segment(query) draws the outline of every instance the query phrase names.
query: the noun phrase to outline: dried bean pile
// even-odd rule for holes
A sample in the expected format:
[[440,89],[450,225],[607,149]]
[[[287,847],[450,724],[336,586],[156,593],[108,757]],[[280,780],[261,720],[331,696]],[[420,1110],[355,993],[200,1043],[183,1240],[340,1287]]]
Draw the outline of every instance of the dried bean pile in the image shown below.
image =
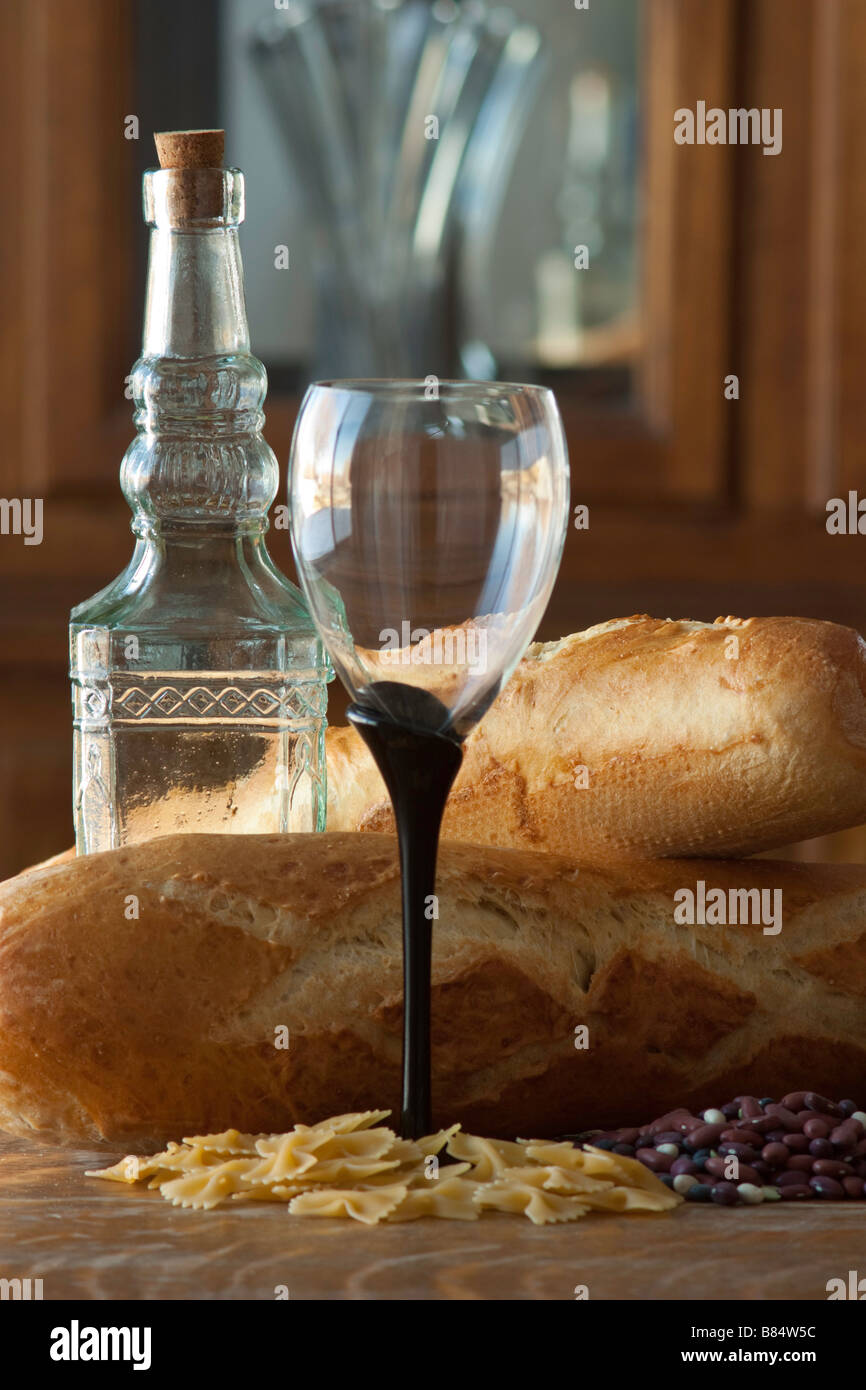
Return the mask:
[[[850,1099],[835,1102],[812,1092],[796,1091],[779,1101],[742,1095],[718,1108],[694,1115],[684,1108],[674,1110],[645,1126],[567,1136],[573,1140],[637,1159],[688,1201],[715,1202],[721,1205],[756,1204],[764,1201],[822,1199],[863,1199],[866,1194],[866,1112]],[[731,1175],[730,1156],[738,1160],[736,1175]]]

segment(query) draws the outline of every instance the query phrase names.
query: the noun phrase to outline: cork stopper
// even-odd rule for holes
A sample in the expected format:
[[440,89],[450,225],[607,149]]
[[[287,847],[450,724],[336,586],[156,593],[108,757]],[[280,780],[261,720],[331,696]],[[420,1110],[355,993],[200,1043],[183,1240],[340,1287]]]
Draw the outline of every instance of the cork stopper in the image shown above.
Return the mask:
[[225,131],[213,130],[186,130],[155,133],[154,138],[161,169],[172,171],[168,192],[168,204],[172,218],[179,222],[204,220],[221,217],[224,207],[224,192],[223,169]]
[[161,168],[193,169],[222,168],[224,159],[225,132],[221,130],[184,130],[155,133],[154,139]]

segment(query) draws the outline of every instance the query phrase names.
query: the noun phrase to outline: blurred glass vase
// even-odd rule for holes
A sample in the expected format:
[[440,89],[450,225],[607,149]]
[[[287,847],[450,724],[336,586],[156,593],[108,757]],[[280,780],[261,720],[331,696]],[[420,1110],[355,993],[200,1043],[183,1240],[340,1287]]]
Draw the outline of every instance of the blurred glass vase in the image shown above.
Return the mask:
[[454,294],[455,247],[464,214],[471,204],[473,223],[495,217],[527,110],[526,99],[539,72],[541,41],[537,30],[501,7],[408,0],[321,0],[291,4],[268,21],[256,37],[253,50],[285,145],[314,221],[318,260],[316,376],[449,375],[461,365],[461,313]]

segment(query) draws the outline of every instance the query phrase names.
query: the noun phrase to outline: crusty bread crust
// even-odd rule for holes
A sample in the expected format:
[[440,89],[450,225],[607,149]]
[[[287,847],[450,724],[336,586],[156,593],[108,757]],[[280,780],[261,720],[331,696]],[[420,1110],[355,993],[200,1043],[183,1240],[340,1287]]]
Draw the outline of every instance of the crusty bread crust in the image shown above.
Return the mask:
[[[866,644],[852,628],[803,618],[724,618],[711,625],[637,616],[606,623],[557,642],[530,648],[508,685],[467,741],[465,759],[445,814],[444,837],[481,844],[542,849],[587,859],[612,854],[648,857],[747,855],[866,822]],[[328,829],[392,830],[393,818],[385,789],[366,747],[352,729],[336,728],[327,730]]]
[[[175,836],[27,872],[0,886],[0,1126],[14,1133],[65,1143],[151,1144],[226,1127],[271,1131],[340,1111],[398,1105],[401,1014],[399,865],[392,837],[336,833],[316,836]],[[433,965],[434,1119],[500,1135],[552,1135],[586,1126],[640,1121],[680,1103],[710,1103],[737,1093],[780,1094],[805,1084],[829,1094],[858,1094],[866,1068],[866,867],[688,861],[588,868],[550,855],[449,844],[441,850]],[[709,886],[782,888],[785,926],[776,937],[756,926],[679,926],[674,919],[674,892],[702,877]],[[574,1046],[578,1025],[589,1027],[589,1049]],[[289,1049],[274,1046],[279,1027],[289,1028]]]

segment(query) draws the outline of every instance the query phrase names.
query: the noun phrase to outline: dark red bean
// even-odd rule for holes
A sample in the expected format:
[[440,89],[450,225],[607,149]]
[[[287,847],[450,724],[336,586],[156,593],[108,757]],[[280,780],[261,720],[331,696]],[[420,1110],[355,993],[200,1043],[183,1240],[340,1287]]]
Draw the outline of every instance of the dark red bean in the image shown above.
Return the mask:
[[713,1147],[718,1143],[725,1126],[721,1125],[703,1124],[688,1134],[688,1144],[694,1148]]
[[745,1128],[733,1128],[724,1131],[720,1137],[722,1141],[739,1143],[760,1149],[763,1143],[763,1137],[756,1131]]
[[787,1162],[790,1156],[790,1151],[784,1144],[778,1143],[769,1143],[762,1149],[761,1156],[764,1162],[773,1168],[783,1167]]
[[673,1160],[671,1156],[658,1153],[655,1149],[646,1148],[637,1150],[635,1157],[653,1172],[660,1173],[669,1173]]
[[756,1168],[741,1162],[738,1168],[738,1175],[735,1182],[746,1182],[754,1184],[758,1186],[762,1186],[764,1180]]
[[725,1175],[726,1165],[726,1159],[717,1156],[709,1158],[705,1161],[705,1172],[710,1174],[715,1179],[723,1179]]
[[718,1204],[731,1206],[737,1204],[739,1200],[739,1196],[735,1183],[724,1181],[713,1185],[711,1189],[711,1200]]
[[829,1122],[822,1118],[812,1116],[805,1119],[803,1126],[803,1133],[810,1139],[825,1139],[830,1135],[831,1126]]
[[815,1176],[824,1176],[838,1179],[851,1174],[851,1169],[847,1164],[835,1159],[816,1159],[813,1164],[813,1172]]
[[813,1170],[814,1160],[809,1154],[795,1154],[788,1160],[787,1169],[793,1171],[811,1173]]
[[803,1102],[804,1108],[813,1111],[836,1117],[841,1115],[840,1107],[833,1101],[816,1093],[809,1092],[805,1094]]
[[806,1136],[800,1133],[790,1133],[785,1135],[782,1141],[783,1145],[793,1152],[803,1153],[807,1151],[809,1142]]
[[787,1185],[779,1188],[781,1200],[802,1200],[812,1198],[815,1196],[814,1190],[809,1186],[804,1184],[802,1185]]
[[845,1191],[841,1183],[829,1177],[814,1176],[809,1180],[809,1185],[819,1197],[839,1199],[844,1197]]
[[720,1155],[734,1155],[741,1161],[747,1163],[751,1163],[757,1160],[760,1154],[760,1150],[756,1150],[750,1145],[739,1143],[727,1142],[719,1144],[718,1151]]
[[657,1148],[661,1143],[673,1143],[679,1145],[683,1138],[683,1134],[679,1132],[667,1130],[669,1131],[662,1131],[653,1135],[653,1146]]
[[795,1113],[802,1110],[806,1107],[806,1099],[807,1093],[803,1091],[796,1091],[788,1094],[782,1098],[781,1103],[783,1106]]
[[857,1176],[866,1179],[866,1158],[858,1158],[854,1166],[854,1170]]
[[786,1169],[778,1174],[775,1179],[775,1183],[780,1187],[792,1185],[801,1185],[805,1183],[804,1173]]
[[809,1146],[809,1152],[813,1157],[824,1159],[833,1157],[834,1153],[834,1147],[828,1139],[822,1138],[811,1139]]
[[649,1131],[653,1136],[662,1131],[676,1130],[680,1134],[684,1132],[683,1127],[684,1122],[688,1122],[692,1117],[689,1111],[682,1106],[676,1110],[671,1111],[661,1117],[648,1126]]
[[766,1142],[782,1142],[784,1139],[787,1132],[783,1129],[779,1128],[774,1128],[765,1135]]
[[654,1140],[652,1134],[647,1131],[642,1131],[634,1142],[636,1151],[645,1148],[652,1148]]
[[700,1117],[690,1116],[687,1122],[683,1121],[684,1127],[684,1133],[687,1134],[700,1127],[704,1122]]
[[801,1124],[796,1114],[789,1110],[784,1105],[773,1104],[766,1107],[766,1114],[773,1116],[778,1122],[781,1129],[787,1132],[801,1132]]
[[832,1130],[829,1137],[832,1143],[838,1147],[854,1149],[863,1136],[863,1127],[859,1121],[849,1117]]
[[616,1143],[613,1147],[612,1152],[619,1155],[631,1158],[635,1156],[635,1150],[633,1145],[624,1143]]
[[617,1137],[619,1142],[634,1145],[639,1136],[640,1132],[637,1128],[632,1127],[622,1129],[618,1132]]
[[764,1185],[769,1182],[771,1171],[770,1165],[762,1160],[756,1160],[753,1166],[754,1171],[758,1173],[760,1178],[761,1184]]
[[764,1115],[760,1117],[749,1121],[749,1128],[764,1136],[777,1127],[777,1123],[772,1116]]
[[756,1097],[748,1096],[743,1098],[740,1104],[740,1110],[743,1116],[749,1118],[757,1117],[763,1115],[763,1110],[759,1100]]
[[866,1189],[866,1182],[861,1178],[854,1176],[849,1176],[841,1180],[841,1184],[847,1196],[855,1199],[862,1198]]
[[862,1139],[856,1144],[853,1152],[856,1157],[862,1157],[866,1156],[866,1139]]
[[692,1159],[686,1156],[682,1156],[673,1160],[669,1171],[673,1176],[686,1175],[693,1175],[697,1174],[698,1170],[697,1166]]
[[854,1101],[849,1099],[844,1099],[839,1102],[839,1109],[843,1116],[848,1117],[863,1108]]
[[720,1107],[722,1113],[728,1120],[734,1120],[738,1117],[740,1108],[738,1102],[732,1101]]

